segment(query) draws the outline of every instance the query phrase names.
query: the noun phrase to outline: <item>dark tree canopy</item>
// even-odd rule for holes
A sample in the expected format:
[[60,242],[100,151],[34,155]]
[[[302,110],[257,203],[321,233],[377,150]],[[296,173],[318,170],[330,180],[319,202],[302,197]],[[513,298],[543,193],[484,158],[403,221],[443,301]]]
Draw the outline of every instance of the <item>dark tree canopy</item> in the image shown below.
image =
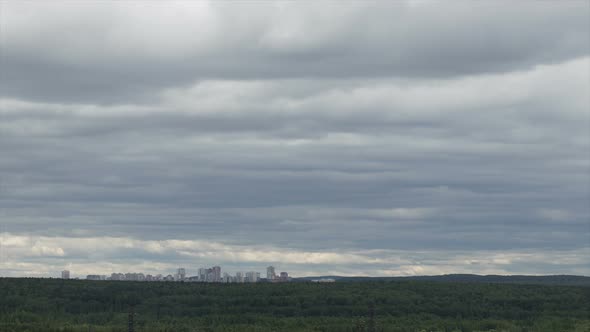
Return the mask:
[[590,327],[590,287],[465,283],[451,283],[420,281],[337,282],[330,284],[304,283],[269,284],[239,284],[155,283],[37,279],[0,279],[0,331],[126,331],[129,308],[134,307],[136,331],[356,331],[562,331],[588,331]]

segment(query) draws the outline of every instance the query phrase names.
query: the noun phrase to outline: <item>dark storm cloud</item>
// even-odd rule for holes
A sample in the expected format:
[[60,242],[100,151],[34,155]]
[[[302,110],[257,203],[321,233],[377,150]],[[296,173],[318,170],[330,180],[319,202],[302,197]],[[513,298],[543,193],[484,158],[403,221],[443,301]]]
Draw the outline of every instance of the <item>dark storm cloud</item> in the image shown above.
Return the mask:
[[590,137],[588,3],[452,3],[352,3],[341,5],[288,3],[237,5],[184,2],[167,5],[141,2],[45,4],[2,2],[0,101],[0,195],[2,247],[0,272],[10,275],[47,275],[66,266],[91,274],[131,268],[150,272],[180,264],[221,264],[232,270],[258,268],[276,262],[299,274],[350,274],[351,268],[384,275],[466,272],[489,273],[588,273],[588,181]]

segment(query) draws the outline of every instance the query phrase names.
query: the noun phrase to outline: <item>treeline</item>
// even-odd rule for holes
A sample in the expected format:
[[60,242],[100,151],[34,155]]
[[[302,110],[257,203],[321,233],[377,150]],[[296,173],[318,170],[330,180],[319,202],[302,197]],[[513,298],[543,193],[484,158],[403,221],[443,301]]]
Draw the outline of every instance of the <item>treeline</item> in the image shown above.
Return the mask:
[[581,331],[590,332],[590,288],[586,287],[469,283],[448,283],[421,281],[384,281],[349,283],[221,284],[181,283],[153,283],[43,279],[5,279],[0,279],[0,331],[127,331],[128,313],[133,307],[135,331],[324,331],[328,332],[403,331]]

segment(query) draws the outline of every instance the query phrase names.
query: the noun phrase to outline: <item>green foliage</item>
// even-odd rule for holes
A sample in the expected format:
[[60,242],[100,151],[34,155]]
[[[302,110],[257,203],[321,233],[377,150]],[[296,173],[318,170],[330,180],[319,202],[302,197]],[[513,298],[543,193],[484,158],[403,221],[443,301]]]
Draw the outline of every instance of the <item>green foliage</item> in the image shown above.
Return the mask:
[[[132,306],[136,316],[136,331],[254,331],[258,332],[287,331],[365,332],[370,330],[406,332],[415,331],[507,331],[522,332],[565,331],[590,332],[590,288],[586,287],[464,283],[446,283],[419,281],[366,282],[322,284],[308,283],[260,284],[210,284],[190,283],[91,281],[44,279],[0,279],[0,331],[42,331],[103,332],[126,331],[128,312]],[[369,308],[371,302],[374,306],[374,320],[370,321]]]

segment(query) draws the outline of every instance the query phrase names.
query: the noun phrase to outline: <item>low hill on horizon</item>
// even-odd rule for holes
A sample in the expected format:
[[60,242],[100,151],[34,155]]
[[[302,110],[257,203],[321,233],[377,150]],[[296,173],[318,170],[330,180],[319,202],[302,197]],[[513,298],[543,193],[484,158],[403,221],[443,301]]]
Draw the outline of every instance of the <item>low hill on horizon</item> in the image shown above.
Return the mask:
[[320,279],[333,279],[338,282],[386,281],[393,281],[416,280],[426,281],[447,282],[485,283],[533,284],[544,285],[590,286],[590,276],[564,275],[544,275],[540,276],[524,275],[487,275],[465,274],[446,274],[445,275],[415,276],[381,277],[352,276],[354,277],[336,276],[313,276],[309,277],[293,278],[294,281],[308,281]]

